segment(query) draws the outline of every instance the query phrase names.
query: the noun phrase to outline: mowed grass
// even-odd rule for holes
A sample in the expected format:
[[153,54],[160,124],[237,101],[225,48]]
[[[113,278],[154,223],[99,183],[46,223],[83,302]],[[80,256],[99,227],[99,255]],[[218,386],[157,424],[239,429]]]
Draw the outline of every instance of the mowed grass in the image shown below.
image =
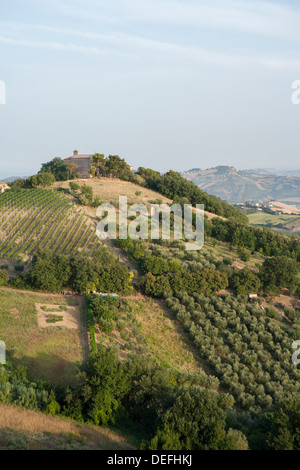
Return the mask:
[[67,305],[67,300],[58,296],[46,295],[37,295],[33,293],[25,293],[0,289],[0,339],[5,342],[8,356],[14,364],[22,364],[28,367],[29,372],[33,378],[50,381],[53,385],[68,385],[73,383],[79,366],[83,360],[83,351],[80,331],[54,326],[42,329],[38,325],[36,303]]

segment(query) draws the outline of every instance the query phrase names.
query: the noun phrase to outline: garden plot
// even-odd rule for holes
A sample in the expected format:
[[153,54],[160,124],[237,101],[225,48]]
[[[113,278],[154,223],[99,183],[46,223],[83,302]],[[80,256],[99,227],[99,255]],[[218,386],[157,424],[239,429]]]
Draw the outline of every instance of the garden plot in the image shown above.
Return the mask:
[[38,325],[40,328],[44,328],[56,326],[68,328],[69,329],[80,330],[81,326],[80,317],[80,305],[74,306],[61,305],[49,304],[36,304],[36,307],[38,315]]

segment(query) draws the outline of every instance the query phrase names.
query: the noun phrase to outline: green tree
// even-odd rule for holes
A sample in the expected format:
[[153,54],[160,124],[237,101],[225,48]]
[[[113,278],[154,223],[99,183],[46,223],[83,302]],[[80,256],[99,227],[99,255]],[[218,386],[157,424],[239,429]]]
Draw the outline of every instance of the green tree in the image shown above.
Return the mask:
[[77,168],[78,170],[78,165],[73,163],[71,163],[67,165],[68,179],[74,178],[74,177],[76,173]]
[[31,282],[34,287],[41,290],[54,292],[60,289],[59,283],[56,277],[55,266],[50,251],[46,250],[38,250],[35,254],[33,258],[29,276]]
[[131,387],[131,382],[125,371],[125,366],[120,361],[117,353],[113,348],[106,349],[101,347],[100,352],[90,355],[86,368],[86,383],[91,391],[91,397],[86,406],[86,412],[88,417],[97,425],[103,425],[114,424],[118,416],[124,412],[121,400]]
[[48,172],[40,172],[37,177],[38,185],[44,187],[51,186],[55,181],[55,177],[52,173]]
[[[219,450],[227,448],[225,427],[226,415],[225,409],[226,405],[221,396],[216,393],[197,387],[192,387],[188,390],[184,390],[177,398],[174,404],[166,413],[163,419],[164,426],[160,431],[158,435],[154,438],[159,445],[161,449],[169,448],[171,442],[171,446],[177,445],[178,447],[171,450],[179,450],[183,449],[192,450]],[[150,445],[153,447],[156,443],[152,440]]]
[[68,178],[68,172],[67,167],[63,160],[60,158],[54,158],[53,160],[47,163],[42,164],[42,167],[40,173],[44,172],[49,173],[49,172],[53,174],[55,178],[56,181],[66,181]]
[[285,256],[279,256],[277,257],[267,258],[261,267],[260,272],[260,276],[265,290],[272,291],[277,291],[281,288],[285,288],[294,289],[297,285],[297,275],[299,271],[299,265],[296,260],[294,260]]
[[8,284],[9,277],[7,269],[1,268],[0,271],[0,286],[4,286]]
[[251,292],[258,292],[261,287],[261,282],[258,276],[249,269],[245,268],[243,269],[234,271],[230,278],[230,284],[238,295],[243,295],[247,294]]
[[276,450],[300,450],[300,401],[299,397],[296,397],[287,401],[280,402],[275,405],[271,418],[271,430],[268,437],[267,442],[270,448]]

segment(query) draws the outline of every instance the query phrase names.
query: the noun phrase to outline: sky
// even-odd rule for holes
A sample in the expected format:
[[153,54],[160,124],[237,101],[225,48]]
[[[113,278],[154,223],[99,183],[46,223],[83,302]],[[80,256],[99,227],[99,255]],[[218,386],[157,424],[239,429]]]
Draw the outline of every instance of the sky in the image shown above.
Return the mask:
[[0,0],[0,88],[0,101],[4,83],[6,90],[6,105],[0,104],[0,177],[35,174],[43,163],[55,157],[68,158],[76,148],[83,154],[101,153],[119,155],[136,168],[143,165],[164,172],[170,169],[182,171],[192,168],[209,168],[219,165],[231,165],[239,169],[272,167],[276,168],[299,169],[300,135],[300,106],[292,103],[292,84],[300,78],[300,1],[213,0],[31,0]]

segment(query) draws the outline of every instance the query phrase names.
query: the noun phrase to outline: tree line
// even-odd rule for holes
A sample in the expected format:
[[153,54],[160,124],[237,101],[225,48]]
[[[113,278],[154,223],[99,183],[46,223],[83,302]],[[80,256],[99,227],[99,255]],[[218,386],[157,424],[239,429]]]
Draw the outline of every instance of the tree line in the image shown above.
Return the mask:
[[231,396],[212,389],[202,374],[192,376],[159,366],[148,356],[133,354],[121,362],[115,348],[102,348],[97,352],[90,354],[86,366],[78,375],[75,385],[66,389],[60,387],[55,389],[48,383],[32,380],[21,365],[14,370],[10,364],[0,367],[0,402],[38,410],[48,414],[67,417],[77,421],[90,423],[101,426],[112,426],[121,430],[130,429],[140,443],[140,449],[159,450],[245,450],[249,449],[300,450],[299,432],[300,404],[299,397],[280,401],[274,405],[266,412],[255,415],[234,410],[234,402]]
[[[11,285],[21,288],[26,288],[35,289],[48,292],[59,292],[63,289],[71,290],[80,294],[92,291],[103,292],[130,293],[132,289],[131,284],[131,275],[127,268],[119,263],[106,249],[99,249],[92,258],[68,256],[62,254],[53,256],[49,250],[45,249],[38,249],[35,253],[28,273],[21,273],[16,279],[11,281]],[[8,282],[6,269],[0,270],[0,284],[4,285]]]

